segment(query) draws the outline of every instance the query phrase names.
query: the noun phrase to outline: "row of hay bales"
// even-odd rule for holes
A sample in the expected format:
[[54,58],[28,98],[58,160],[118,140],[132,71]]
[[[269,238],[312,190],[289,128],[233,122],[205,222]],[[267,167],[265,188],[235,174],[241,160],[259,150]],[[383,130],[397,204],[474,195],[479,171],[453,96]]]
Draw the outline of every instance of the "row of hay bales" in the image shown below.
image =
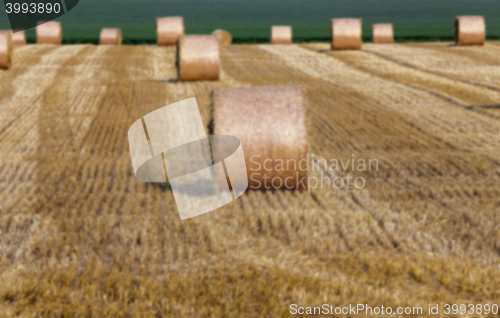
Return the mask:
[[[166,17],[157,19],[157,39],[159,46],[177,45],[178,80],[218,80],[220,72],[219,45],[231,43],[231,36],[227,31],[217,30],[211,35],[184,35],[184,22],[182,17]],[[360,50],[362,45],[362,26],[361,19],[333,19],[331,23],[331,44],[332,50]],[[483,45],[485,40],[485,25],[483,17],[456,17],[456,33],[457,45]],[[373,28],[374,43],[394,43],[394,34],[392,24],[375,24]],[[276,44],[292,44],[292,28],[288,26],[272,26],[271,31],[271,43]]]
[[[345,19],[332,19],[331,24],[331,44],[332,50],[357,50],[361,49],[362,43],[362,24],[361,19],[343,18]],[[455,39],[456,45],[484,45],[486,37],[486,30],[484,17],[480,16],[458,16],[455,22]],[[387,44],[394,43],[394,32],[393,25],[388,22],[383,24],[374,24],[372,27],[372,38],[374,43],[379,44]],[[271,30],[271,44],[292,44],[292,30],[291,26],[274,26]]]
[[[62,42],[62,27],[60,22],[50,21],[52,22],[46,22],[37,26],[36,29],[36,40],[37,44],[47,44],[60,45]],[[100,45],[120,45],[122,42],[121,30],[119,29],[104,28],[101,32],[100,37]],[[25,33],[25,31],[20,31],[16,32],[11,32],[11,39],[13,45],[23,45],[27,44]]]
[[[361,19],[332,19],[331,32],[332,48],[333,50],[354,49],[360,49],[362,44],[362,40]],[[372,30],[373,38],[373,42],[377,44],[388,44],[394,42],[393,24],[374,24]],[[271,44],[283,45],[292,44],[293,40],[292,30],[292,26],[273,26],[271,29]]]
[[[345,19],[332,19],[331,24],[331,42],[333,50],[356,49],[360,49],[362,44],[362,26],[361,19],[343,18]],[[485,19],[481,16],[458,16],[455,22],[455,39],[457,45],[483,45],[486,37]],[[175,45],[179,37],[184,36],[184,22],[182,17],[166,17],[157,19],[157,42],[159,46],[168,45]],[[372,34],[373,42],[377,44],[385,44],[394,43],[394,32],[393,25],[389,23],[375,24],[372,27]],[[271,43],[280,45],[293,43],[292,26],[271,26]],[[232,40],[232,36],[229,32],[222,30],[216,30],[212,34],[218,38],[219,44],[226,45],[231,44]]]
[[[182,17],[165,17],[157,19],[157,45],[162,46],[177,45],[178,41],[182,42],[179,47],[191,48],[191,50],[200,49],[206,51],[209,59],[214,59],[216,55],[208,52],[216,48],[212,39],[204,38],[207,36],[200,36],[184,39],[185,35],[184,21]],[[361,19],[346,18],[348,19],[332,19],[331,24],[331,44],[332,50],[360,50],[362,45],[362,24]],[[481,16],[458,16],[455,22],[455,41],[457,45],[483,45],[486,37],[485,19]],[[0,68],[8,69],[11,64],[12,45],[26,45],[25,31],[15,32],[0,31]],[[61,44],[62,38],[62,28],[59,22],[52,21],[37,25],[37,44]],[[386,24],[374,24],[372,30],[373,42],[379,44],[394,43],[394,32],[392,23]],[[283,45],[292,44],[293,38],[291,26],[272,26],[271,31],[271,43]],[[100,45],[120,45],[122,41],[121,29],[103,28],[100,35]],[[211,36],[215,37],[219,45],[230,45],[233,38],[229,32],[222,30],[215,30]],[[197,78],[196,74],[186,75],[193,73],[191,64],[196,65],[198,59],[190,55],[185,58],[191,62],[185,66],[186,72],[180,72],[180,78],[191,79]],[[199,79],[218,79],[217,72],[212,71],[215,66],[212,62],[207,72],[210,76]],[[208,46],[196,45],[196,40]],[[184,54],[189,50],[178,50]]]

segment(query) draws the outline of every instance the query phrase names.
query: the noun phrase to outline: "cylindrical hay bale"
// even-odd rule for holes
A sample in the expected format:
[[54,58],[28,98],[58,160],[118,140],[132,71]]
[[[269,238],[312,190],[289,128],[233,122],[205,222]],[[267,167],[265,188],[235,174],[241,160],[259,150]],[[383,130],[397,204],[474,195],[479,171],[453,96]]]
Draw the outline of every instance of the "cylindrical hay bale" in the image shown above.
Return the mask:
[[0,69],[9,69],[11,65],[12,53],[12,41],[11,32],[9,31],[0,31]]
[[22,45],[26,45],[26,39],[25,32],[24,30],[22,31],[12,32],[12,41],[13,45],[19,46]]
[[372,28],[373,36],[373,42],[377,44],[389,44],[394,43],[394,39],[393,26],[392,24],[374,24]]
[[206,36],[202,35],[189,35],[180,37],[177,50],[177,56],[178,76],[179,80],[219,80],[220,68],[219,46],[217,38],[211,35]]
[[485,41],[486,34],[486,30],[484,17],[480,16],[457,16],[455,23],[455,41],[456,45],[484,45]]
[[176,45],[178,38],[184,35],[184,22],[183,17],[165,17],[161,18],[157,18],[157,45],[162,46]]
[[245,158],[248,176],[249,188],[254,189],[307,189],[307,137],[305,95],[301,87],[293,86],[264,86],[262,87],[214,89],[213,97],[215,134],[236,136],[240,139]]
[[213,36],[217,37],[220,46],[221,45],[230,45],[232,42],[232,36],[228,31],[217,29],[219,30],[215,30],[212,34]]
[[100,45],[121,45],[122,41],[122,37],[121,30],[119,29],[107,28],[103,28],[100,34]]
[[361,19],[345,18],[347,19],[333,19],[331,26],[331,32],[332,50],[357,50],[361,49],[362,43],[362,34]]
[[46,22],[37,26],[36,28],[36,32],[37,44],[49,44],[60,45],[62,41],[62,28],[60,22],[50,21],[52,22]]
[[273,26],[271,29],[271,43],[274,44],[292,44],[292,27],[290,26]]

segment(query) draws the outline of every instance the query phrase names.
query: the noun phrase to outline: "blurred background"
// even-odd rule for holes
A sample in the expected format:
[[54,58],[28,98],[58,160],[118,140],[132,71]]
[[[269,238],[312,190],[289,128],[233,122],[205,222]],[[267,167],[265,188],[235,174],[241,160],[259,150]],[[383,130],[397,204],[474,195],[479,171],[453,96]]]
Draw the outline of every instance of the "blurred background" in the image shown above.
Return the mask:
[[[500,39],[500,20],[498,16],[500,9],[500,1],[496,0],[305,0],[142,0],[80,0],[79,6],[59,19],[64,24],[64,43],[97,43],[100,30],[104,27],[116,27],[123,31],[124,43],[155,43],[156,39],[155,27],[156,17],[181,15],[185,18],[186,34],[210,34],[214,29],[223,28],[233,35],[234,43],[258,43],[269,42],[270,25],[292,25],[295,42],[328,41],[330,34],[330,19],[336,17],[354,17],[363,19],[364,41],[371,41],[371,24],[389,22],[394,24],[396,41],[419,41],[452,40],[455,15],[481,15],[485,17],[487,26],[487,35],[489,39]],[[0,10],[0,29],[10,28],[5,10]],[[28,41],[34,42],[35,33],[33,29],[27,31]]]

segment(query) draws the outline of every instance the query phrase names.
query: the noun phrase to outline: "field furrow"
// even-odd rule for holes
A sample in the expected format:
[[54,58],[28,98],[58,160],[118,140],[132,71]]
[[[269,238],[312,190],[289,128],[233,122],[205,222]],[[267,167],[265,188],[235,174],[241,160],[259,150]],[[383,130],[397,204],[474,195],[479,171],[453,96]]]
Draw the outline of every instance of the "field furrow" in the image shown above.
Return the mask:
[[364,50],[398,63],[405,66],[410,67],[430,73],[496,91],[500,90],[500,59],[494,56],[498,49],[494,46],[487,44],[483,47],[457,47],[451,44],[445,45],[431,45],[417,46],[410,44],[408,45],[393,45],[389,46],[377,45],[365,45]]

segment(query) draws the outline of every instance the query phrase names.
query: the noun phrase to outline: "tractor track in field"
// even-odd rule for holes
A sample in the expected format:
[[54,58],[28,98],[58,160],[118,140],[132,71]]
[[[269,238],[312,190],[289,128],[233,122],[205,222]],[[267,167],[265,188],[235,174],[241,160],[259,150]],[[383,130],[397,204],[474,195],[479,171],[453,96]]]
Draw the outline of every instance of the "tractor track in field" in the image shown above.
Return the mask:
[[[404,84],[412,88],[421,89],[427,92],[463,108],[472,109],[471,106],[475,107],[474,110],[492,118],[500,118],[499,114],[481,111],[483,108],[488,109],[489,105],[496,103],[500,100],[500,93],[454,80],[435,75],[403,64],[372,52],[361,51],[346,54],[340,53],[328,53],[341,61],[359,70],[384,79],[390,80],[396,83]],[[304,46],[313,50],[317,50],[317,47],[311,46]]]
[[403,66],[422,71],[450,79],[496,91],[500,91],[500,79],[496,75],[500,66],[500,60],[489,51],[493,50],[497,51],[497,48],[489,45],[484,47],[457,47],[449,46],[445,47],[433,45],[425,45],[418,47],[413,44],[407,45],[394,45],[389,49],[383,46],[365,45],[364,50]]

